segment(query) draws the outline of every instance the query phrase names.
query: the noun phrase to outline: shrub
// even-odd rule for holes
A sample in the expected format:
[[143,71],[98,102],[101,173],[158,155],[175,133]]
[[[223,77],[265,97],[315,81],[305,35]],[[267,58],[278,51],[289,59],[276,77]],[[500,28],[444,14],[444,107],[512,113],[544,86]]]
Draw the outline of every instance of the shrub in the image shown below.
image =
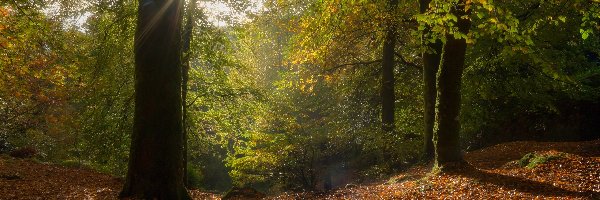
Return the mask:
[[187,170],[187,184],[188,188],[193,189],[197,189],[201,186],[203,178],[202,174],[199,170],[195,168],[190,165],[188,165]]
[[10,152],[10,156],[17,158],[30,158],[35,156],[39,152],[33,147],[22,147]]
[[5,140],[0,138],[0,153],[6,153],[10,152],[11,148],[10,144]]

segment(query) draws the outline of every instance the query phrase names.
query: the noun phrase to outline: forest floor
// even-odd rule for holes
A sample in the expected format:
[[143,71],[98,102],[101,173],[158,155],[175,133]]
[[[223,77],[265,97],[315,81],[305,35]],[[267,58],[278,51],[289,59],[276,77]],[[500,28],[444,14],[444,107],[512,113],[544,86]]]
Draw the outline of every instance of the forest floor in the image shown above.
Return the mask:
[[[455,172],[432,175],[430,166],[416,166],[385,181],[364,185],[359,185],[338,189],[328,193],[287,193],[276,196],[269,196],[268,199],[600,199],[600,140],[582,142],[515,142],[505,143],[466,153],[465,158],[469,164],[458,168]],[[122,179],[81,168],[72,168],[38,162],[27,159],[18,159],[0,154],[0,199],[116,199],[122,185]],[[219,199],[221,195],[192,190],[190,192],[194,199]],[[522,159],[525,155],[531,153],[530,159]]]
[[[468,164],[451,173],[431,174],[431,166],[416,166],[391,178],[390,181],[341,189],[328,193],[290,193],[274,197],[270,199],[600,199],[600,140],[582,142],[538,142],[524,141],[505,143],[466,153],[465,158]],[[522,166],[519,161],[530,152],[538,156],[522,164],[531,166]]]

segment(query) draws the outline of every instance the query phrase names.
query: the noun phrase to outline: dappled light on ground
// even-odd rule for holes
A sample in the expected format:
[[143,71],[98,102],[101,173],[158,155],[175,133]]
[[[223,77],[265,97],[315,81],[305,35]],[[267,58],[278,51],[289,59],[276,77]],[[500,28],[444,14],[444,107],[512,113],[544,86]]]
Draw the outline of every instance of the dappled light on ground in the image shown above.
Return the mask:
[[[304,199],[308,198],[317,199],[545,199],[549,198],[564,199],[595,199],[600,198],[600,140],[586,142],[515,142],[502,144],[476,151],[467,153],[465,157],[469,165],[461,167],[455,172],[436,175],[428,175],[430,166],[417,166],[391,179],[399,180],[395,183],[389,184],[385,183],[359,186],[355,188],[344,188],[328,194],[308,193],[291,193],[273,197],[271,199]],[[531,152],[537,152],[543,155],[557,155],[561,153],[561,157],[539,164],[532,168],[522,167],[517,163],[524,155]]]

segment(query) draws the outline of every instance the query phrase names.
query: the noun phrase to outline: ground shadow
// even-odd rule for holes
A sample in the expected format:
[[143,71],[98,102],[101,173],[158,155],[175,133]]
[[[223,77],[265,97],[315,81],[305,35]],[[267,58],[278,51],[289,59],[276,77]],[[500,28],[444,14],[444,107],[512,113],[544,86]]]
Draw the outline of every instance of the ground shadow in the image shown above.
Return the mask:
[[497,145],[486,148],[482,150],[478,150],[470,152],[465,155],[465,159],[474,165],[478,168],[487,169],[493,169],[501,167],[505,164],[512,161],[521,159],[521,158],[528,153],[538,151],[555,151],[567,153],[583,157],[596,157],[600,156],[600,140],[591,140],[593,141],[579,142],[545,142],[521,141]]
[[478,169],[467,163],[465,163],[458,167],[444,173],[451,175],[458,175],[475,179],[481,182],[495,185],[500,187],[518,191],[520,192],[529,193],[535,196],[556,197],[563,197],[567,196],[572,197],[579,197],[583,198],[596,199],[600,198],[600,193],[591,191],[580,192],[568,190],[546,183],[529,180],[524,178],[500,174],[492,173]]

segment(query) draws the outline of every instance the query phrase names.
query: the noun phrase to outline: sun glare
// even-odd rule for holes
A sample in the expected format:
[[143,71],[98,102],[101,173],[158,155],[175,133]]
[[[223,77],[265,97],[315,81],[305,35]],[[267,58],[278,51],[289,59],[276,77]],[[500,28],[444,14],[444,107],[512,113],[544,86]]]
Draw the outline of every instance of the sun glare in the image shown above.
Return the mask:
[[209,22],[216,26],[222,27],[234,24],[247,22],[249,19],[246,13],[255,13],[260,12],[263,8],[263,1],[259,0],[253,0],[250,7],[248,7],[243,10],[233,8],[225,2],[221,1],[200,1],[198,5],[202,8],[207,16]]

